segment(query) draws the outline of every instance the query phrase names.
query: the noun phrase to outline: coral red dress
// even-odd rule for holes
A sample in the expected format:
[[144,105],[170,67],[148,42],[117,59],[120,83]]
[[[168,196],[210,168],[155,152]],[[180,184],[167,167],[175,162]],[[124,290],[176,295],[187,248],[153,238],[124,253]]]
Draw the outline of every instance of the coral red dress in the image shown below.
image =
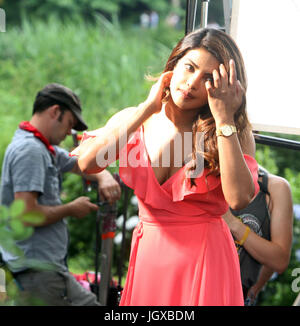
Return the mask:
[[[227,211],[228,207],[221,189],[220,178],[212,176],[206,176],[206,170],[196,180],[197,186],[190,188],[189,181],[185,177],[185,165],[161,185],[157,181],[150,163],[148,154],[145,147],[143,127],[140,127],[129,140],[127,145],[120,154],[120,175],[122,179],[134,192],[138,199],[140,220],[133,233],[127,278],[121,299],[120,305],[172,306],[215,305],[243,305],[243,298],[238,255],[229,228],[220,216]],[[258,189],[257,178],[257,163],[252,157],[245,155],[245,160],[253,176],[257,193]],[[129,165],[129,161],[136,161],[136,166]]]

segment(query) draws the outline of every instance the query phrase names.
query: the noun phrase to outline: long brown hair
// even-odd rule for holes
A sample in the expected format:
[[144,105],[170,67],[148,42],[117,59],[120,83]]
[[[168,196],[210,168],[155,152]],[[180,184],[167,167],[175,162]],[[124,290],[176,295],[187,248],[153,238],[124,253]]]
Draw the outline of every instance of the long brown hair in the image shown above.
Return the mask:
[[[221,30],[204,28],[197,30],[187,35],[180,40],[173,50],[164,68],[164,72],[173,71],[178,61],[190,50],[198,48],[203,48],[210,52],[220,63],[223,63],[227,71],[229,71],[229,63],[230,59],[234,59],[236,67],[237,78],[246,91],[247,88],[247,81],[243,58],[234,40],[228,35]],[[220,172],[215,120],[212,115],[208,104],[199,109],[199,114],[193,125],[192,131],[193,133],[193,142],[192,163],[188,170],[193,171],[196,167],[197,157],[201,154],[204,158],[204,167],[209,169],[209,173],[218,176]],[[244,137],[251,127],[247,116],[246,107],[246,95],[244,97],[241,105],[234,115],[234,119],[237,129],[239,140],[242,141]],[[204,137],[204,148],[203,152],[199,152],[196,142],[196,132],[201,132]],[[169,90],[167,87],[164,101],[167,101],[169,96]],[[195,185],[193,178],[191,178],[191,185]]]

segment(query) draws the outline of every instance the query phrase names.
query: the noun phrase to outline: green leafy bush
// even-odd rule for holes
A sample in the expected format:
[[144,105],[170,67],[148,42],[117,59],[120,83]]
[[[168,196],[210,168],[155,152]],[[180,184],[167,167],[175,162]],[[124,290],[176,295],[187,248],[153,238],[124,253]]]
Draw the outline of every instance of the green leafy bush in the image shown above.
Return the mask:
[[[34,226],[40,225],[44,220],[44,216],[41,214],[36,212],[24,213],[25,205],[22,200],[15,200],[10,207],[0,206],[0,244],[2,248],[14,255],[20,257],[16,264],[22,264],[26,263],[26,259],[22,250],[17,246],[16,242],[19,241],[28,239],[34,232]],[[0,305],[14,305],[14,300],[18,294],[18,289],[12,280],[12,276],[6,268],[6,285],[8,297],[4,302],[0,301]],[[32,262],[36,268],[43,268],[42,263],[35,261],[37,262]],[[27,226],[29,222],[31,226]]]

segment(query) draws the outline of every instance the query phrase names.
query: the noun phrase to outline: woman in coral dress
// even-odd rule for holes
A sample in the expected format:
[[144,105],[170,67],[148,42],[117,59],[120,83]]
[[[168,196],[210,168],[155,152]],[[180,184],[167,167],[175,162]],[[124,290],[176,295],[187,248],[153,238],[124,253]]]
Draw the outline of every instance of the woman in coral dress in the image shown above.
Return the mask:
[[163,306],[180,305],[243,305],[243,300],[238,257],[229,229],[221,216],[227,211],[229,205],[236,209],[245,207],[258,191],[257,178],[257,164],[254,158],[255,145],[246,113],[246,75],[241,55],[234,41],[222,31],[210,29],[202,29],[185,36],[173,50],[159,79],[153,86],[147,99],[137,107],[124,109],[112,117],[105,127],[89,134],[95,136],[84,141],[74,153],[79,156],[79,165],[84,172],[94,173],[103,169],[113,161],[119,158],[120,176],[129,187],[133,188],[139,203],[139,222],[133,233],[128,273],[120,305],[156,305]]

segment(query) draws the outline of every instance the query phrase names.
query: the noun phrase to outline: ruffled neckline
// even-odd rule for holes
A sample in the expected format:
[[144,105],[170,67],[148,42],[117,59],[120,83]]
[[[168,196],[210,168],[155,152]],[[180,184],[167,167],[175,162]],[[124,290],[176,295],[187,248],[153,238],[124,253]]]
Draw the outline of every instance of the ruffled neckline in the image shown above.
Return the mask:
[[170,195],[168,189],[171,185],[172,197],[173,201],[179,201],[183,200],[185,196],[196,194],[201,194],[205,193],[214,189],[220,185],[220,178],[212,175],[208,175],[208,169],[204,168],[201,172],[200,171],[195,179],[196,186],[191,187],[189,178],[186,177],[186,172],[188,168],[188,163],[184,165],[173,174],[166,180],[161,184],[158,181],[153,169],[149,155],[146,145],[144,131],[144,126],[142,125],[138,131],[145,155],[144,156],[147,160],[147,165],[151,175],[158,187],[163,191]]
[[[197,185],[191,187],[189,178],[186,177],[187,163],[183,166],[167,179],[164,183],[160,184],[157,179],[150,161],[145,142],[143,125],[137,131],[133,133],[129,139],[127,144],[120,153],[120,159],[128,163],[123,168],[120,164],[120,175],[125,184],[134,190],[135,194],[147,204],[163,208],[171,201],[175,204],[184,200],[187,204],[190,198],[193,202],[197,194],[197,201],[211,202],[217,205],[216,200],[217,198],[225,200],[223,195],[220,178],[213,175],[209,175],[208,169],[203,169],[194,180]],[[257,193],[259,189],[257,182],[257,171],[258,167],[255,159],[248,155],[244,154],[245,160],[253,176]],[[130,156],[130,151],[138,146],[137,156],[140,161],[138,166],[131,166],[128,161],[128,156]]]

